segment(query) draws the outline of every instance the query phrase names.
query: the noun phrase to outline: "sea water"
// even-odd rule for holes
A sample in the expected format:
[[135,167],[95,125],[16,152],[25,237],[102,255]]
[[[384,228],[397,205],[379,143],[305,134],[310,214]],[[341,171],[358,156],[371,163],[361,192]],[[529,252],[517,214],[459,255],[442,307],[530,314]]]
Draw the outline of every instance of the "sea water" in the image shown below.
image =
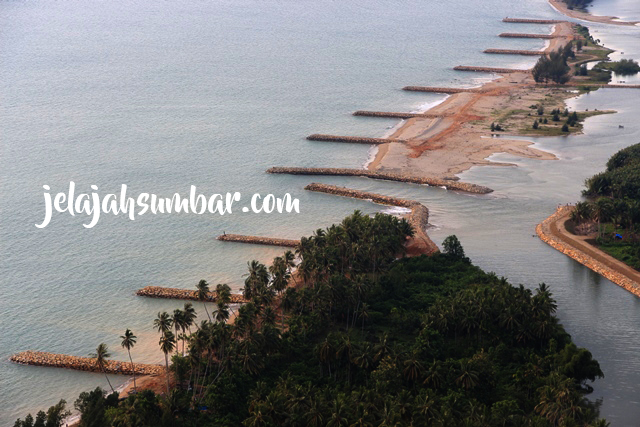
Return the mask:
[[[518,167],[477,167],[460,175],[462,179],[496,189],[488,196],[463,195],[436,188],[356,178],[267,175],[269,166],[363,167],[371,147],[354,144],[311,142],[304,139],[313,132],[380,137],[399,121],[351,116],[353,110],[414,111],[442,99],[443,95],[402,92],[404,85],[474,86],[495,76],[452,71],[457,64],[521,68],[531,66],[536,58],[482,54],[485,48],[542,49],[545,41],[497,38],[500,32],[551,32],[552,26],[502,23],[502,17],[561,18],[545,1],[456,0],[446,1],[296,1],[218,0],[210,2],[77,1],[65,2],[38,0],[0,2],[0,111],[1,125],[0,182],[0,321],[0,425],[65,399],[71,403],[81,391],[108,386],[103,375],[66,370],[16,365],[8,361],[9,354],[28,349],[87,356],[101,341],[108,344],[116,359],[126,359],[118,337],[129,327],[138,337],[133,361],[162,363],[152,322],[159,311],[182,307],[182,302],[135,297],[134,291],[149,284],[193,289],[200,278],[241,289],[247,261],[254,259],[267,263],[282,249],[218,242],[215,237],[224,232],[295,238],[339,221],[357,208],[368,214],[389,209],[369,202],[303,191],[304,185],[317,181],[418,200],[431,210],[431,238],[440,243],[449,234],[458,234],[469,256],[481,267],[533,288],[544,280],[558,299],[560,319],[579,345],[590,348],[607,376],[596,383],[591,399],[602,399],[602,414],[617,425],[631,425],[640,415],[636,390],[640,377],[637,355],[640,331],[639,299],[533,238],[534,227],[561,203],[578,201],[583,179],[602,169],[607,158],[621,147],[640,141],[636,91],[611,89],[598,91],[571,101],[572,108],[617,109],[619,114],[594,117],[585,122],[585,135],[532,140],[537,147],[556,153],[560,160],[544,162],[497,154],[492,159],[517,163]],[[290,195],[300,199],[301,214],[166,215],[144,216],[132,221],[122,216],[104,216],[96,228],[84,229],[82,216],[56,215],[46,230],[34,227],[44,219],[43,184],[64,192],[71,180],[88,192],[93,183],[104,193],[117,192],[123,183],[134,193],[148,192],[169,196],[195,185],[205,194],[232,192]],[[592,24],[598,38],[632,58],[640,57],[638,29]],[[111,375],[110,379],[117,387],[130,379]],[[634,1],[625,2],[625,10],[633,9]]]

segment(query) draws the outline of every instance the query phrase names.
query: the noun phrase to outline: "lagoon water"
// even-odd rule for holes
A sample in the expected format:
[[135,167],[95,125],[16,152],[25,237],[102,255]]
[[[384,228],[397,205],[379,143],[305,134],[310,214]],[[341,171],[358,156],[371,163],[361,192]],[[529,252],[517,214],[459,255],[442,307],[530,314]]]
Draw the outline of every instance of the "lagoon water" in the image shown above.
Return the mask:
[[[136,298],[134,291],[149,284],[191,288],[202,278],[240,290],[247,260],[268,261],[282,251],[276,249],[218,242],[214,236],[226,232],[296,238],[341,220],[356,208],[370,214],[389,209],[366,202],[303,191],[305,184],[318,181],[419,200],[431,209],[431,237],[438,242],[455,233],[476,264],[530,287],[546,281],[558,299],[560,319],[579,345],[587,346],[601,363],[605,378],[596,382],[592,399],[602,399],[601,413],[616,426],[633,425],[640,416],[637,390],[640,383],[640,300],[532,237],[535,224],[553,212],[557,204],[578,201],[583,179],[602,169],[607,158],[620,148],[640,141],[637,93],[631,90],[601,90],[570,101],[572,108],[616,109],[620,113],[588,119],[584,135],[533,140],[539,147],[556,153],[560,160],[543,162],[495,154],[495,160],[515,162],[519,167],[481,167],[462,173],[462,179],[495,188],[489,196],[469,196],[428,187],[355,178],[301,177],[264,174],[267,168],[275,165],[361,167],[371,153],[368,146],[305,141],[304,136],[315,132],[379,137],[398,121],[351,117],[353,110],[415,111],[444,98],[439,95],[409,93],[399,90],[403,85],[475,85],[493,77],[485,74],[453,72],[455,64],[528,68],[536,58],[481,54],[484,48],[541,49],[544,41],[497,38],[498,32],[550,32],[551,26],[501,23],[502,16],[556,18],[560,16],[544,1],[460,0],[421,2],[355,0],[351,2],[226,0],[210,2],[77,1],[65,2],[35,0],[0,2],[0,117],[2,121],[0,163],[0,425],[10,425],[18,417],[45,408],[63,398],[70,402],[82,391],[107,384],[102,375],[11,364],[8,355],[26,349],[85,355],[105,341],[117,358],[123,358],[118,336],[130,327],[140,339],[133,360],[151,362],[163,360],[151,324],[157,312],[181,307],[181,302]],[[301,214],[146,215],[132,222],[123,217],[104,216],[93,230],[81,227],[86,218],[57,215],[45,230],[34,227],[44,216],[43,184],[51,185],[52,192],[66,191],[70,180],[86,193],[94,183],[103,195],[127,184],[134,194],[146,192],[169,196],[176,192],[187,194],[191,184],[205,194],[240,191],[245,201],[254,193],[290,194],[300,199]],[[640,31],[636,28],[590,25],[606,45],[626,53],[621,57],[640,58]],[[624,15],[640,15],[635,0],[594,0],[624,8]],[[127,378],[111,377],[120,386]]]

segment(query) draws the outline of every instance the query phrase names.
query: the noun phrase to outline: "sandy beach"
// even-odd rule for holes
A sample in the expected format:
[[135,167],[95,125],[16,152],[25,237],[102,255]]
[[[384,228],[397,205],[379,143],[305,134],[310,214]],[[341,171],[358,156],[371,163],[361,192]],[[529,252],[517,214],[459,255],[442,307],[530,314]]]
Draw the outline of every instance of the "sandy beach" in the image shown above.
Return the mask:
[[593,15],[587,12],[569,9],[566,4],[561,0],[548,0],[551,6],[561,13],[572,18],[578,19],[586,21],[610,24],[630,26],[636,25],[640,22],[634,21],[620,21],[618,17],[612,16],[601,16]]
[[[405,139],[408,143],[392,143],[380,145],[374,160],[367,167],[372,170],[407,173],[452,178],[457,174],[477,165],[512,166],[508,163],[492,162],[486,159],[494,153],[507,153],[518,156],[546,160],[556,159],[555,155],[531,147],[531,142],[516,139],[527,134],[509,129],[503,134],[493,136],[489,128],[498,112],[510,110],[525,110],[546,97],[553,96],[563,104],[565,99],[576,96],[565,89],[536,86],[529,69],[505,75],[482,86],[480,93],[468,92],[453,94],[442,103],[429,110],[429,114],[436,114],[446,116],[441,118],[410,118],[388,138]],[[553,37],[544,52],[553,51],[574,39],[573,26],[569,23],[559,23],[554,26]]]

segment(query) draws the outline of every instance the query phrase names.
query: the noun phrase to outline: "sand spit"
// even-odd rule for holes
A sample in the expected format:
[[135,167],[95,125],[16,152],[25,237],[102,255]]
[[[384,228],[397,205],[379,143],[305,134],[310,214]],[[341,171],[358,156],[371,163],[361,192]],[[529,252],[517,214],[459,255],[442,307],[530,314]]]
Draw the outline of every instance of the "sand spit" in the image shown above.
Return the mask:
[[[478,88],[459,88],[447,89],[451,96],[442,103],[429,110],[428,114],[439,115],[444,117],[431,119],[417,117],[408,119],[389,138],[405,140],[403,144],[391,143],[379,145],[375,159],[368,166],[369,170],[378,172],[417,175],[426,174],[444,179],[450,179],[474,166],[515,166],[510,163],[489,162],[488,157],[496,153],[506,153],[521,157],[545,160],[557,159],[554,155],[531,147],[532,142],[502,135],[491,135],[490,124],[498,119],[501,114],[514,110],[528,110],[531,105],[553,96],[561,106],[565,99],[576,96],[563,88],[537,86],[529,70],[510,70],[507,74]],[[565,22],[556,23],[549,45],[543,52],[552,51],[574,39],[573,24]],[[519,134],[521,129],[506,129],[509,134]],[[439,88],[425,87],[425,91],[437,92]],[[406,87],[417,89],[422,87]]]
[[618,17],[612,16],[602,16],[592,15],[587,12],[583,12],[576,10],[570,10],[562,0],[549,0],[550,5],[562,14],[574,18],[587,21],[616,25],[631,26],[637,25],[639,21],[620,21]]

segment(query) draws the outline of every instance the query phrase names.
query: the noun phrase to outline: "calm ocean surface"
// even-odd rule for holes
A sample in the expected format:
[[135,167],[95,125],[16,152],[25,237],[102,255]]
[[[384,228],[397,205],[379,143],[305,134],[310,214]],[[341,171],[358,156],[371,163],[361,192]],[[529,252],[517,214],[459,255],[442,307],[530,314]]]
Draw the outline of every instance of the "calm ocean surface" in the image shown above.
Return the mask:
[[[582,136],[532,140],[541,148],[556,153],[560,160],[543,162],[496,155],[495,160],[516,162],[520,167],[481,167],[462,174],[462,179],[496,189],[490,196],[474,197],[421,186],[359,179],[267,175],[263,171],[275,165],[361,167],[371,153],[368,146],[305,141],[311,132],[382,137],[397,121],[351,117],[355,109],[398,111],[417,110],[444,98],[439,95],[407,93],[398,89],[406,85],[474,85],[492,76],[451,71],[456,64],[528,68],[536,59],[518,56],[481,54],[484,48],[541,49],[544,41],[499,39],[498,32],[550,32],[551,26],[502,24],[503,16],[558,18],[558,14],[543,0],[328,1],[265,1],[234,0],[159,2],[47,1],[0,1],[0,321],[0,425],[12,425],[14,420],[65,398],[71,403],[81,391],[107,385],[103,375],[15,365],[8,361],[9,354],[27,349],[86,355],[101,342],[108,343],[116,358],[124,358],[118,338],[128,326],[140,339],[132,355],[136,361],[159,362],[163,359],[151,323],[157,312],[180,307],[183,303],[134,297],[135,290],[150,284],[192,288],[201,277],[239,290],[248,259],[267,262],[282,251],[273,248],[221,243],[214,238],[223,231],[295,238],[339,221],[357,208],[369,214],[388,209],[367,202],[305,192],[304,185],[317,181],[419,200],[432,210],[430,236],[439,243],[449,234],[457,234],[474,263],[531,287],[543,281],[550,285],[559,303],[559,318],[577,342],[592,351],[606,373],[590,398],[602,400],[602,414],[617,426],[634,425],[640,417],[640,300],[532,237],[535,224],[553,212],[557,204],[577,201],[584,178],[602,169],[607,158],[622,147],[640,141],[638,91],[605,89],[570,101],[572,108],[616,109],[620,113],[589,118]],[[205,194],[239,191],[246,198],[256,192],[299,197],[301,214],[146,215],[132,222],[123,217],[103,216],[95,229],[83,229],[86,218],[57,215],[45,230],[34,227],[44,216],[42,185],[49,184],[53,192],[65,191],[72,179],[84,193],[95,183],[103,195],[127,184],[131,193],[147,192],[162,195],[187,194],[191,184]],[[605,44],[620,51],[614,57],[640,58],[640,29],[589,24]],[[597,12],[639,18],[640,7],[635,0],[595,0]],[[114,384],[123,385],[127,378],[111,377]]]

